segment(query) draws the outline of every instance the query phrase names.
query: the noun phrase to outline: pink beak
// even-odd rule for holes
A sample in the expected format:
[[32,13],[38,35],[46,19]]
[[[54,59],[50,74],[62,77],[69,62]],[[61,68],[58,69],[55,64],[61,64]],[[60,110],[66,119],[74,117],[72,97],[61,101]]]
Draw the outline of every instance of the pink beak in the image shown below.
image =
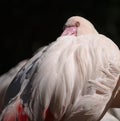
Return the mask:
[[62,34],[60,35],[63,36],[72,35],[77,36],[77,27],[75,26],[69,26],[71,27],[66,27]]

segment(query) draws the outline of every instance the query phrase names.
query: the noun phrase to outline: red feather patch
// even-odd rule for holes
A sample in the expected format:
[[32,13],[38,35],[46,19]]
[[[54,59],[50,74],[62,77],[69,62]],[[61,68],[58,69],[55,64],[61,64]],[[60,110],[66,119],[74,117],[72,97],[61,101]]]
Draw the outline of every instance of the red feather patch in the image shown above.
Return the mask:
[[3,121],[29,121],[29,117],[28,116],[25,112],[24,110],[24,106],[19,102],[18,102],[14,104],[8,108],[7,108],[3,117]]
[[24,110],[24,108],[22,104],[20,104],[17,106],[18,116],[18,121],[28,121],[28,117]]
[[45,121],[54,121],[54,119],[55,119],[53,114],[51,112],[49,108],[48,108],[45,113]]

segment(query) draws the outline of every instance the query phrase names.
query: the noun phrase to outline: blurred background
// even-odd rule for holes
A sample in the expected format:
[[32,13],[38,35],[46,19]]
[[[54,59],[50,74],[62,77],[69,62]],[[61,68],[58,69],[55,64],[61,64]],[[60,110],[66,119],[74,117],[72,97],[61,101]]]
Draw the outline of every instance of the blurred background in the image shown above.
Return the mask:
[[16,65],[19,61],[32,57],[33,53],[39,48],[48,44],[53,41],[55,41],[58,36],[62,33],[64,24],[68,18],[74,15],[77,15],[85,17],[93,23],[95,27],[100,33],[105,35],[112,39],[120,48],[120,0],[65,0],[26,0],[27,1],[19,0],[15,0],[7,1],[9,0],[4,0],[0,2],[0,27],[1,31],[0,42],[0,75],[6,72],[12,67]]

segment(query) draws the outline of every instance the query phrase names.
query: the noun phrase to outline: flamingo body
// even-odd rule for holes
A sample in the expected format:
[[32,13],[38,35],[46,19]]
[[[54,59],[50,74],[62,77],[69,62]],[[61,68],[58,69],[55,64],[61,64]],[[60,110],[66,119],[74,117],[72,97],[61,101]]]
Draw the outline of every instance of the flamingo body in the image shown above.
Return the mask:
[[118,48],[110,39],[105,36],[98,33],[90,22],[83,18],[79,17],[73,17],[68,20],[66,24],[66,28],[62,35],[56,41],[45,47],[29,60],[25,66],[18,72],[16,76],[10,84],[7,90],[5,97],[4,108],[1,114],[0,119],[2,121],[80,121],[99,121],[105,113],[109,107],[117,92],[119,80],[120,70],[120,53]]

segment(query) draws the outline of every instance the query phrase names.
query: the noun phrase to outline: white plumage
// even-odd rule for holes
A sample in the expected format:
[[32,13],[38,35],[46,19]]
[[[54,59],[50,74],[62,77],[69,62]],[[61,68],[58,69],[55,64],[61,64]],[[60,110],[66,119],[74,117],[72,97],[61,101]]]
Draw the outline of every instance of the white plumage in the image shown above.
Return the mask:
[[[17,117],[19,121],[30,121],[28,120],[37,121],[99,121],[105,113],[109,107],[116,94],[118,87],[120,71],[120,53],[118,47],[108,38],[98,33],[90,22],[85,19],[81,17],[73,17],[68,20],[66,24],[66,28],[62,35],[54,42],[47,47],[44,48],[39,52],[31,59],[27,63],[21,70],[11,84],[6,95],[6,100],[5,107],[2,112],[1,116],[1,120],[6,121],[16,121],[14,117]],[[14,95],[7,97],[10,90],[15,88],[15,84],[19,82],[19,88]],[[17,110],[18,106],[22,106],[22,113]],[[10,113],[12,109],[15,112]]]

